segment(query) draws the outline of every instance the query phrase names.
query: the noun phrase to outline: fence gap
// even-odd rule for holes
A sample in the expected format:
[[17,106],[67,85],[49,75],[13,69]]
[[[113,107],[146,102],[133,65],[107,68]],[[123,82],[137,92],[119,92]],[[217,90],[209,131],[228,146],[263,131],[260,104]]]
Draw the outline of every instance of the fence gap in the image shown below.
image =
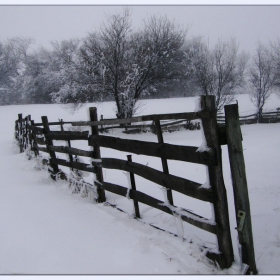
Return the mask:
[[[64,132],[63,121],[63,119],[58,120],[60,121],[60,126],[61,132]],[[71,142],[70,140],[66,140],[67,147],[71,148]],[[68,153],[69,161],[72,162],[73,162],[73,157],[72,155]],[[73,171],[73,170],[72,166],[70,169]]]
[[[93,168],[95,169],[96,179],[99,183],[95,182],[94,183],[97,188],[97,192],[98,196],[97,201],[99,203],[105,202],[106,200],[105,192],[104,189],[101,188],[100,184],[102,185],[103,181],[104,182],[102,170],[102,167],[96,166]],[[97,108],[95,107],[90,107],[89,110],[90,117],[90,121],[98,121],[97,110]],[[93,146],[93,159],[101,159],[100,147],[98,145],[94,145],[96,146]],[[95,125],[91,126],[92,135],[96,135],[97,136],[99,135],[98,126],[99,125]]]
[[200,96],[201,110],[204,111],[209,111],[211,116],[208,118],[203,118],[201,119],[207,146],[212,149],[216,152],[216,158],[217,162],[216,166],[208,166],[210,184],[213,190],[214,196],[214,204],[215,219],[218,228],[217,235],[219,250],[221,254],[219,259],[217,259],[221,268],[229,268],[232,264],[234,258],[230,228],[229,219],[227,198],[226,189],[224,183],[222,168],[221,147],[219,141],[218,127],[217,126],[216,115],[215,96]]
[[[51,178],[54,180],[56,180],[56,175],[59,171],[58,164],[57,164],[53,162],[52,163],[52,159],[56,160],[56,156],[55,152],[50,150],[49,147],[49,146],[53,146],[53,142],[51,139],[47,139],[46,136],[45,139],[46,146],[50,156],[50,164],[49,164],[52,169],[52,171],[50,171],[51,175]],[[41,117],[44,129],[44,135],[45,137],[50,131],[50,129],[48,120],[47,116],[43,116]]]
[[249,266],[247,273],[257,274],[257,270],[255,260],[254,247],[252,229],[250,207],[246,175],[242,141],[242,136],[239,121],[238,104],[234,104],[232,105],[228,105],[224,107],[225,111],[226,133],[227,133],[228,149],[230,165],[232,177],[232,182],[234,195],[236,219],[238,227],[237,227],[239,242],[242,249],[242,262]]
[[[155,126],[155,132],[157,136],[158,142],[159,144],[163,144],[164,142],[161,128],[160,121],[161,120],[156,119],[154,124]],[[166,189],[168,202],[172,205],[174,205],[173,203],[173,199],[172,192],[170,188],[169,189],[167,184],[165,187]],[[165,174],[169,174],[168,164],[166,159],[162,157],[161,156],[162,168],[163,166],[163,171]]]
[[[137,218],[141,218],[140,217],[139,207],[137,199],[134,198],[133,201],[134,199],[134,205],[135,215]],[[136,186],[134,173],[130,172],[130,179],[131,185],[131,189],[136,191]],[[132,155],[127,155],[127,158],[128,162],[132,162]]]

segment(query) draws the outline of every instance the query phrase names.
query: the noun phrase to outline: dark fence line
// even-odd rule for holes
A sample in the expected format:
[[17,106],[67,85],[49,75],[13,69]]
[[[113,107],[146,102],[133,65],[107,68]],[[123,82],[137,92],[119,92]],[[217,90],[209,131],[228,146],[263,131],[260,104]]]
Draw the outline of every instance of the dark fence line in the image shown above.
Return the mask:
[[[201,96],[201,111],[197,112],[170,114],[151,115],[122,119],[98,120],[96,108],[90,108],[90,121],[82,122],[57,122],[49,123],[46,116],[42,116],[42,123],[34,123],[30,115],[23,119],[20,113],[15,125],[15,137],[18,141],[21,152],[29,149],[34,152],[35,156],[39,156],[39,152],[47,153],[49,157],[48,164],[51,175],[53,179],[59,178],[68,180],[77,184],[76,192],[81,191],[82,186],[86,186],[87,192],[92,191],[96,201],[100,203],[106,201],[105,190],[134,200],[135,217],[140,218],[140,213],[138,203],[142,203],[172,215],[179,215],[182,220],[204,230],[217,235],[218,245],[220,253],[208,251],[207,256],[218,263],[221,268],[226,268],[230,267],[234,259],[229,221],[227,196],[223,178],[221,156],[221,144],[227,144],[229,136],[226,129],[218,127],[215,109],[215,100],[213,96]],[[178,124],[185,121],[189,124],[194,119],[201,119],[202,124],[208,149],[199,152],[197,147],[173,145],[164,143],[162,129],[169,124]],[[158,139],[158,143],[135,140],[123,139],[109,136],[99,135],[105,125],[125,125],[145,121],[152,121],[151,126]],[[168,173],[168,159],[206,165],[210,181],[209,188],[203,188],[201,184]],[[173,191],[213,204],[215,216],[215,221],[207,219],[187,210],[174,206],[172,194]],[[113,149],[125,152],[162,158],[162,172],[142,164],[133,162],[131,155],[127,155],[127,161],[115,158],[101,158],[100,147]],[[137,190],[134,175],[140,176],[165,188],[167,196],[167,201],[161,201]],[[131,187],[120,186],[111,182],[104,182],[102,168],[126,171],[130,174]],[[85,183],[79,171],[85,171],[95,174],[94,184]],[[65,131],[64,124],[75,126],[90,126],[91,131]],[[71,141],[87,141],[86,145],[90,150],[79,149],[71,147]],[[246,260],[247,253],[243,260],[255,274],[254,257],[250,253]],[[71,177],[60,170],[59,166],[69,167],[72,172]],[[90,165],[79,161],[79,156],[90,158]],[[67,155],[68,160],[57,158],[57,152]],[[60,125],[60,131],[49,129],[54,125]],[[54,144],[57,140],[66,142],[64,146]],[[175,120],[161,125],[161,120]],[[250,238],[250,245],[241,245],[247,248],[252,248],[252,242]]]
[[[239,116],[239,124],[242,125],[248,124],[265,123],[279,123],[280,121],[280,111],[273,111],[271,112],[266,112],[259,114],[254,114],[243,116]],[[225,116],[218,115],[217,118],[218,123],[222,125],[225,125]]]

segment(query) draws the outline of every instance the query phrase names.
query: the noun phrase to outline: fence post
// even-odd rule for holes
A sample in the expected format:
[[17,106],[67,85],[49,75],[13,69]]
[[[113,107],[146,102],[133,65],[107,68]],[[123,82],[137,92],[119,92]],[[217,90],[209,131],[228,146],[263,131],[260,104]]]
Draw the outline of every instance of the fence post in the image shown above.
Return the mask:
[[[65,131],[64,130],[63,123],[63,119],[58,120],[60,121],[60,124],[61,132]],[[70,147],[71,147],[71,141],[70,140],[66,140],[67,146]],[[73,162],[73,156],[70,154],[68,154],[69,157],[69,161],[72,162]],[[73,168],[70,169],[73,171]]]
[[[31,146],[34,152],[35,156],[39,156],[39,149],[38,151],[36,144],[35,146],[35,142],[37,144],[35,140],[35,135],[37,134],[33,131],[31,131],[31,140],[32,146]],[[31,124],[33,127],[35,123],[34,120],[31,120]]]
[[31,145],[30,137],[30,133],[29,126],[30,125],[31,115],[29,115],[25,117],[25,149],[27,149],[29,145]]
[[18,114],[18,121],[19,125],[18,132],[19,145],[20,149],[20,153],[24,152],[23,151],[23,139],[22,124],[22,114]]
[[27,142],[26,144],[27,140],[27,132],[26,128],[27,118],[26,116],[24,119],[23,117],[23,125],[22,130],[23,128],[23,135],[22,133],[23,137],[23,151],[25,151],[27,147]]
[[[101,132],[103,133],[104,132],[103,125],[101,125]],[[101,115],[101,120],[103,120],[103,115]]]
[[249,266],[247,273],[257,274],[257,270],[255,260],[253,238],[251,221],[250,206],[247,184],[245,165],[243,153],[243,148],[241,140],[241,131],[239,121],[238,104],[234,104],[232,105],[228,105],[224,107],[226,120],[226,132],[227,136],[229,157],[234,195],[236,217],[239,242],[241,246],[242,262]]
[[221,268],[229,268],[234,260],[234,257],[232,243],[230,228],[228,209],[227,197],[226,190],[224,183],[222,168],[221,145],[220,147],[218,129],[216,115],[215,96],[211,95],[209,96],[200,96],[201,110],[210,112],[211,117],[207,118],[202,118],[202,124],[207,146],[212,149],[216,152],[216,156],[217,162],[216,166],[208,166],[209,178],[210,184],[213,190],[214,200],[214,204],[215,220],[218,228],[217,235],[219,250],[221,253],[220,258],[217,260]]
[[18,114],[18,118],[15,122],[15,138],[17,141],[19,145],[19,137],[20,123],[20,115],[22,114]]
[[[51,159],[56,159],[56,155],[54,151],[49,150],[49,147],[50,145],[53,146],[53,141],[50,139],[45,139],[46,143],[46,146],[49,152],[50,158],[50,166],[53,170],[52,171],[48,170],[51,172],[51,178],[54,180],[56,180],[56,175],[59,171],[58,165],[52,162]],[[47,116],[43,116],[41,117],[44,129],[44,135],[47,135],[50,131],[48,120]]]
[[[134,173],[130,172],[130,176],[131,188],[132,190],[136,190],[136,186],[135,181]],[[138,202],[135,198],[134,201],[135,216],[140,219],[140,215]],[[132,162],[132,157],[131,155],[127,155],[128,162]]]
[[[158,143],[163,144],[164,142],[162,134],[161,126],[160,125],[160,121],[157,119],[156,119],[154,124],[155,126],[155,131],[158,139]],[[171,189],[166,186],[165,186],[167,194],[167,198],[170,204],[173,205],[173,198]],[[163,171],[165,174],[169,174],[169,171],[167,161],[165,158],[161,158],[162,163]]]
[[[105,192],[100,186],[97,182],[94,182],[97,188],[98,199],[97,200],[98,203],[101,203],[106,201]],[[102,167],[96,167],[98,166],[94,167],[97,181],[101,184],[102,184],[104,180],[103,179]],[[97,110],[97,108],[95,107],[91,107],[89,108],[90,120],[93,121],[98,121]],[[100,147],[96,145],[93,148],[93,158],[95,159],[99,159],[101,158]],[[96,126],[91,126],[92,134],[95,135],[99,135],[98,129],[98,125],[94,125]]]
[[31,139],[31,132],[29,127],[31,123],[31,115],[28,115],[27,120],[27,134],[28,140],[30,147],[31,151],[32,150]]

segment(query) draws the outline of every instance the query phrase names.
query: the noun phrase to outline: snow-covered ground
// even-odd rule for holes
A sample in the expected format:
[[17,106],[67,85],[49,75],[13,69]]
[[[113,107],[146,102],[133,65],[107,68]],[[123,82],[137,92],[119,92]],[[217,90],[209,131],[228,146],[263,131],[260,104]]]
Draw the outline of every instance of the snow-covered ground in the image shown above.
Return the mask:
[[[231,180],[226,146],[223,146],[224,177],[228,195],[232,236],[235,256],[235,262],[231,268],[221,271],[211,265],[198,249],[200,243],[215,249],[216,241],[214,235],[202,231],[174,217],[140,204],[142,222],[133,219],[133,205],[131,200],[106,192],[107,200],[128,213],[123,213],[109,206],[92,203],[89,198],[84,198],[79,194],[74,194],[65,182],[52,182],[46,170],[37,170],[36,160],[29,160],[25,154],[20,154],[13,138],[14,124],[17,114],[31,115],[35,122],[40,122],[43,115],[48,116],[50,122],[58,119],[78,121],[88,119],[87,106],[72,115],[58,105],[23,105],[21,106],[1,106],[0,111],[0,155],[1,159],[0,164],[0,274],[239,274],[241,265],[238,251],[236,227]],[[279,148],[280,138],[280,123],[276,124],[261,124],[242,126],[244,152],[251,208],[256,261],[259,274],[280,274],[279,260],[280,256],[280,193],[279,188],[280,174],[279,170],[280,152]],[[139,115],[155,113],[187,112],[194,110],[196,98],[173,98],[175,99],[146,100]],[[206,180],[205,167],[200,165],[169,161],[170,173],[202,183]],[[201,131],[191,131],[184,130],[171,133],[164,133],[164,142],[169,143],[199,146],[202,142]],[[208,218],[212,215],[210,204],[173,193],[175,205],[189,209]],[[159,199],[164,200],[164,195],[160,187],[136,176],[136,185],[138,190],[143,191]],[[120,171],[104,170],[105,181],[113,182],[128,187],[127,174]],[[238,96],[239,111],[241,115],[254,114],[254,108],[246,94]],[[90,105],[97,106],[99,115],[103,114],[104,118],[114,117],[114,104],[110,102]],[[133,155],[133,161],[143,163],[161,170],[161,160],[142,156]],[[120,132],[113,132],[117,137],[156,141],[156,135],[149,133],[127,135]],[[108,149],[100,149],[103,157],[116,157],[126,159],[126,154]],[[280,100],[273,95],[265,107],[264,111],[274,110],[280,106]],[[178,237],[151,227],[149,223],[178,235]],[[81,147],[83,143],[77,142],[76,146]],[[93,180],[88,175],[87,180]]]

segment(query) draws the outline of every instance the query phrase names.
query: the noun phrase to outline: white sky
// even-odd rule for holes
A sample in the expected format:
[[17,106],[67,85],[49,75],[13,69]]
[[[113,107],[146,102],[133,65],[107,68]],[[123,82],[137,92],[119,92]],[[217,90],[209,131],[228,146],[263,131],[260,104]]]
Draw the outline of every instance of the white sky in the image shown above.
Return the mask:
[[[273,3],[278,5],[201,5],[190,5],[188,1],[175,1],[171,6],[170,2],[154,1],[149,3],[166,3],[169,5],[132,5],[132,16],[133,26],[137,27],[141,24],[141,20],[149,14],[166,14],[170,19],[174,19],[177,23],[186,26],[191,26],[190,30],[188,34],[189,37],[201,35],[209,40],[210,45],[216,44],[218,38],[227,39],[231,36],[236,38],[240,46],[240,50],[244,50],[252,53],[258,40],[265,43],[275,39],[280,38],[280,1],[271,1],[266,3]],[[51,41],[75,38],[82,38],[95,29],[98,29],[104,19],[105,13],[114,13],[122,10],[124,6],[119,3],[138,3],[134,1],[110,1],[110,3],[116,3],[119,5],[81,5],[81,3],[99,3],[95,1],[79,1],[79,5],[34,5],[37,1],[29,1],[22,5],[25,2],[9,1],[0,1],[0,39],[1,41],[14,36],[21,36],[34,38],[37,46],[41,45],[49,48]],[[174,5],[174,3],[187,3],[187,5]],[[44,3],[60,3],[57,1],[49,1]],[[225,1],[215,2],[218,3],[230,3]],[[76,3],[70,1],[66,2],[63,3]]]

